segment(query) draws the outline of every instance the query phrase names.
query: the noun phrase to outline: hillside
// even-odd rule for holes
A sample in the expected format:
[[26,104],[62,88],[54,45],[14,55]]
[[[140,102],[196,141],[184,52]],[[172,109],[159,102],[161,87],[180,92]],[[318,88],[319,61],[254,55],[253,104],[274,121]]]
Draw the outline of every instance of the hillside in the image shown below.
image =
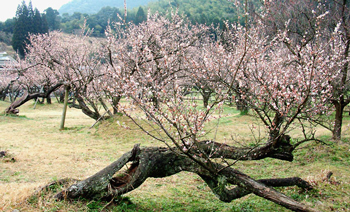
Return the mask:
[[[122,0],[72,0],[72,1],[64,5],[59,9],[59,13],[62,14],[66,13],[71,14],[75,12],[85,13],[89,14],[93,14],[98,13],[98,11],[102,8],[107,6],[119,8],[124,8],[124,1]],[[128,9],[130,9],[141,6],[144,6],[148,3],[155,0],[126,0]]]
[[[193,23],[210,24],[212,23],[217,24],[227,20],[231,22],[237,22],[240,14],[243,14],[239,7],[235,7],[232,1],[222,0],[203,0],[199,1],[195,0],[158,0],[157,2],[153,1],[146,6],[153,12],[157,11],[163,14],[167,11],[173,8],[178,8],[179,12],[185,14],[189,19]],[[257,6],[255,8],[260,8],[258,0],[254,0],[250,3]]]

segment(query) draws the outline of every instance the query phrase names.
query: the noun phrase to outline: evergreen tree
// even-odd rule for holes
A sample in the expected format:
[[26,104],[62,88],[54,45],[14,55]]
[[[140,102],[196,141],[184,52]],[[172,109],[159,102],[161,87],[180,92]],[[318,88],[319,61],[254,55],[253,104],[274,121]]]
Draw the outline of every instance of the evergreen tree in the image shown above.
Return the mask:
[[29,3],[27,7],[28,9],[28,13],[29,19],[33,19],[34,17],[34,12],[33,8],[32,3],[30,0]]
[[25,2],[26,1],[22,1],[21,5],[19,5],[16,12],[16,17],[13,19],[15,20],[14,27],[12,42],[13,49],[18,52],[21,57],[25,57],[26,45],[28,42],[28,37],[30,33],[47,33],[47,28],[46,19],[43,19],[40,14],[39,10],[35,9],[35,12],[33,9],[31,1],[30,1],[28,7]]
[[33,24],[32,33],[37,34],[44,34],[48,32],[48,26],[45,14],[40,14],[39,10],[36,8],[35,7],[33,20],[32,22]]
[[30,23],[29,16],[29,12],[27,7],[24,0],[23,2],[22,0],[22,4],[18,6],[16,13],[15,22],[14,32],[12,42],[13,49],[18,52],[20,56],[24,56],[25,52],[25,45],[28,40],[27,41],[28,30],[29,32],[28,26]]
[[43,25],[41,15],[39,11],[37,10],[39,9],[35,9],[34,14],[32,21],[32,25],[33,25],[32,29],[32,33],[36,34],[43,33]]
[[142,22],[147,20],[147,17],[142,7],[140,6],[136,14],[135,23],[135,24],[139,24],[142,23]]
[[49,26],[47,20],[46,14],[41,14],[42,24],[42,30],[41,34],[44,34],[49,32]]

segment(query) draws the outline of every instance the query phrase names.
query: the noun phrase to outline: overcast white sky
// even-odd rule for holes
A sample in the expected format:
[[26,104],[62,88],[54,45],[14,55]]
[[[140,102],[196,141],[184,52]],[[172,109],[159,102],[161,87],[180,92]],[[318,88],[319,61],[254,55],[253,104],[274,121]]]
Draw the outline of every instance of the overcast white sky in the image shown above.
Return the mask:
[[[8,18],[12,18],[15,17],[17,8],[18,5],[21,4],[22,0],[1,0],[0,13],[0,21],[3,22],[7,20]],[[71,1],[72,0],[32,0],[33,9],[38,8],[41,13],[46,9],[49,7],[51,7],[58,10],[62,5],[67,3]],[[29,0],[25,0],[27,6],[29,4]]]

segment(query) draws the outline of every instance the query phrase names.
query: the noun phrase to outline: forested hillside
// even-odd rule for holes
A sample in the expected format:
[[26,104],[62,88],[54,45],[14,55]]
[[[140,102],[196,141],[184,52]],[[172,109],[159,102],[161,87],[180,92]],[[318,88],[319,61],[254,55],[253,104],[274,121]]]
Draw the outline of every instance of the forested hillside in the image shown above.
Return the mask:
[[[153,13],[158,12],[164,15],[167,11],[179,9],[179,14],[185,15],[192,23],[211,24],[222,24],[225,20],[232,22],[245,22],[239,17],[242,17],[243,12],[231,2],[226,0],[202,0],[200,1],[194,0],[134,0],[136,1],[127,0],[127,21],[138,24],[146,20],[148,10]],[[92,0],[75,0],[62,6],[59,11],[49,8],[44,11],[47,19],[50,30],[55,30],[59,29],[66,33],[73,33],[81,27],[86,19],[89,28],[93,28],[94,32],[92,35],[97,37],[104,36],[104,32],[109,21],[113,22],[118,20],[118,14],[124,18],[124,1],[104,0],[100,1]],[[0,22],[0,31],[3,32],[0,36],[0,41],[10,43],[9,38],[12,37],[14,23],[14,19],[8,19],[5,23]],[[259,8],[259,0],[252,0],[249,4],[249,8]]]
[[[93,14],[97,13],[100,9],[107,6],[119,8],[124,8],[124,1],[122,0],[97,0],[99,1],[93,0],[74,0],[64,5],[59,9],[59,13],[62,14],[66,13],[71,14],[75,12],[85,13],[89,14]],[[151,0],[127,0],[127,7],[130,9],[137,7],[146,5],[147,3],[153,1]]]
[[237,21],[240,14],[237,7],[235,6],[233,2],[225,0],[203,0],[199,1],[193,0],[170,0],[172,1],[164,0],[158,0],[160,1],[148,3],[147,7],[153,12],[159,11],[157,12],[164,13],[171,9],[178,8],[179,12],[184,14],[190,19],[192,23],[197,23],[210,24],[212,23],[217,24],[225,20]]
[[[146,20],[148,11],[152,13],[158,12],[164,14],[170,10],[178,10],[180,14],[184,15],[193,23],[221,25],[224,21],[235,22],[240,22],[244,25],[243,14],[242,7],[236,7],[232,1],[224,0],[139,0],[127,0],[127,14],[126,21],[138,24]],[[55,30],[60,30],[66,33],[74,33],[78,31],[86,21],[88,27],[94,30],[91,36],[99,37],[103,37],[108,21],[113,22],[119,20],[118,15],[124,18],[124,0],[104,0],[100,1],[92,0],[74,0],[69,3],[62,6],[59,11],[55,10],[51,8],[47,8],[43,13],[46,17],[50,31]],[[10,45],[15,22],[14,19],[9,19],[5,22],[0,24],[0,41]],[[249,8],[260,8],[260,1],[256,0],[252,0],[249,4]]]
[[[153,13],[157,11],[164,14],[167,10],[178,9],[180,13],[184,14],[194,23],[216,24],[221,23],[225,20],[237,21],[241,13],[242,12],[238,12],[238,7],[234,6],[233,2],[225,0],[170,0],[139,0],[131,1],[127,1],[129,21],[134,21],[137,12],[139,7],[142,6],[145,13],[149,10]],[[100,1],[88,0],[74,0],[71,2],[64,5],[59,9],[59,13],[64,16],[70,15],[74,15],[74,13],[79,13],[89,15],[100,13],[105,7],[116,8],[123,11],[124,5],[124,1],[120,0],[119,1],[107,0]],[[250,4],[256,5],[259,1],[254,0]]]

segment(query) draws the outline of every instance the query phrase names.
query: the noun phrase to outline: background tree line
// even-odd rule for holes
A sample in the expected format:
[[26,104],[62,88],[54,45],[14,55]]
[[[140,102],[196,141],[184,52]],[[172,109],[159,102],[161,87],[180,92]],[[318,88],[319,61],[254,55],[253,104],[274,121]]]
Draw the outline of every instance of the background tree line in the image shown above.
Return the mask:
[[[149,3],[145,6],[136,7],[127,11],[127,22],[132,22],[138,24],[146,20],[148,9],[153,13],[156,11],[164,15],[169,9],[178,9],[180,14],[185,14],[193,24],[197,23],[210,25],[211,24],[219,25],[223,26],[224,21],[236,22],[241,20],[238,14],[242,14],[231,2],[223,0],[216,1],[208,0],[201,1],[185,0],[174,0],[170,2],[165,0],[161,0]],[[92,36],[100,37],[104,35],[108,22],[108,21],[113,22],[118,20],[118,15],[124,18],[124,10],[116,7],[105,6],[98,12],[92,15],[89,11],[83,12],[74,12],[73,14],[65,13],[61,14],[56,10],[49,7],[41,14],[32,8],[31,3],[26,7],[23,2],[19,7],[22,11],[22,16],[25,15],[23,10],[34,10],[26,15],[29,17],[36,12],[42,16],[43,21],[47,26],[49,30],[60,30],[66,33],[74,33],[81,28],[85,20],[87,21],[87,26],[94,29]],[[16,22],[25,22],[25,20],[19,19],[17,16],[21,14],[17,11],[16,18],[6,20],[5,22],[0,22],[0,41],[10,45],[11,41],[11,38],[14,31]],[[251,4],[258,4],[258,0],[254,0]],[[28,28],[34,29],[29,23]],[[241,21],[243,25],[245,23]]]

